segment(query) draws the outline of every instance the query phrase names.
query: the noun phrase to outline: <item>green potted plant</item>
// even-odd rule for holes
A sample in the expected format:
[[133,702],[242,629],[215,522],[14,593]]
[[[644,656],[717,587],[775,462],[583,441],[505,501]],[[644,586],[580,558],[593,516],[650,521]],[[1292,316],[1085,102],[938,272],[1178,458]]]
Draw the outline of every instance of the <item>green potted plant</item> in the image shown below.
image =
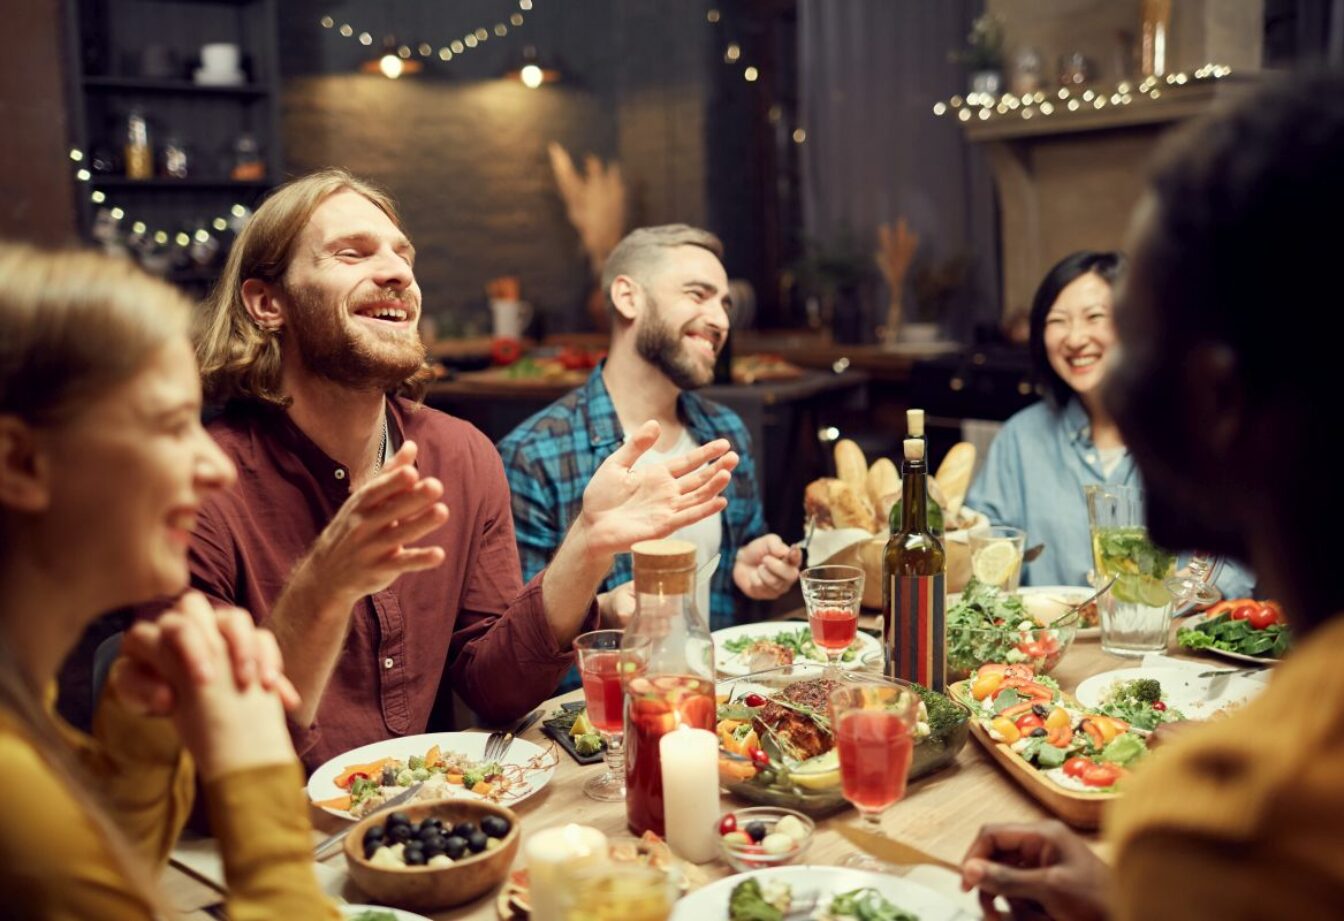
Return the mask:
[[1002,19],[987,12],[975,18],[968,34],[965,49],[951,54],[952,61],[964,65],[969,72],[969,92],[986,94],[997,96],[1002,92],[1002,72],[1004,60],[1004,29]]
[[863,339],[866,326],[864,303],[875,274],[875,268],[869,251],[861,245],[851,230],[843,229],[830,241],[809,240],[806,245],[805,256],[795,265],[794,274],[803,296],[818,301],[820,310],[817,320],[823,331],[830,331],[839,342],[858,342]]

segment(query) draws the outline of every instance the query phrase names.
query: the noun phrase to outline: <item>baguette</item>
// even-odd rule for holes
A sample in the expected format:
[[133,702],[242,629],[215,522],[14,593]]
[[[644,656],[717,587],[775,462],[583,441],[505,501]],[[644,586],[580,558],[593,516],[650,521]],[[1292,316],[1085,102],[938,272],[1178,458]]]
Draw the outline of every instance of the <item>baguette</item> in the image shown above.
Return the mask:
[[949,516],[955,518],[960,509],[969,488],[976,459],[976,450],[973,444],[966,442],[960,442],[953,446],[943,460],[934,477],[947,500],[945,508]]
[[877,514],[878,531],[884,525],[901,487],[900,477],[894,463],[889,458],[879,458],[869,469],[867,476],[867,495]]
[[837,478],[844,482],[860,496],[867,495],[867,485],[868,463],[862,450],[853,440],[843,439],[836,443],[834,451]]

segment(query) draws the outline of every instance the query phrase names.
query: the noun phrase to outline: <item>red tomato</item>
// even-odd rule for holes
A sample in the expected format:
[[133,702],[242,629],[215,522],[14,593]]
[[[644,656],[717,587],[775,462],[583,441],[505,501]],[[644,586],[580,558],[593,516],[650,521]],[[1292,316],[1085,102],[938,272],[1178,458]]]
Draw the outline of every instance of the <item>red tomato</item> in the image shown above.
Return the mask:
[[1015,725],[1024,735],[1028,735],[1033,729],[1045,726],[1042,718],[1032,713],[1027,713],[1017,719]]
[[1155,711],[1161,712],[1167,710],[1167,705],[1163,701],[1159,700],[1159,701],[1154,702],[1152,706]]
[[495,338],[491,344],[492,362],[497,365],[511,365],[522,357],[522,345],[520,341],[512,338]]
[[1242,603],[1243,599],[1233,599],[1220,601],[1209,607],[1206,611],[1207,616],[1210,620],[1222,614],[1227,613],[1235,609],[1238,605]]
[[753,763],[760,767],[768,767],[770,763],[770,758],[761,748],[753,748],[750,752],[750,757]]
[[1025,642],[1018,645],[1018,649],[1025,655],[1033,659],[1045,658],[1048,654],[1043,644],[1038,642]]
[[1268,604],[1261,604],[1248,616],[1248,622],[1253,629],[1262,630],[1281,621],[1281,615],[1276,605]]
[[756,693],[751,693],[744,696],[743,703],[748,707],[755,708],[764,706],[767,702],[765,697]]
[[727,813],[722,817],[719,827],[719,834],[726,835],[736,830],[737,826],[736,817],[734,813]]
[[1080,779],[1087,769],[1093,766],[1093,762],[1086,758],[1080,756],[1076,756],[1067,760],[1063,766],[1064,773],[1068,776]]
[[1261,607],[1255,601],[1247,601],[1237,606],[1232,610],[1230,615],[1232,620],[1247,620]]
[[1092,764],[1083,772],[1081,779],[1085,785],[1095,787],[1107,787],[1116,783],[1121,776],[1121,769],[1113,765],[1107,764]]

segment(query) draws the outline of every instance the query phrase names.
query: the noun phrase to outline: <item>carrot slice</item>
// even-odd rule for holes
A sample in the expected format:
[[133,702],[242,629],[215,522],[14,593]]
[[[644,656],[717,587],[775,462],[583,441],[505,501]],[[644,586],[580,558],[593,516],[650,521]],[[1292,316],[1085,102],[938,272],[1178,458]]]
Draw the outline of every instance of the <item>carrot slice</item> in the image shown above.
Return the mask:
[[342,771],[334,781],[337,786],[343,789],[348,789],[356,776],[363,776],[373,779],[380,777],[383,766],[393,763],[395,759],[391,758],[384,758],[374,762],[349,766]]
[[351,796],[348,794],[343,795],[324,800],[316,801],[312,804],[320,808],[325,808],[348,811],[351,806]]
[[436,744],[430,748],[425,757],[425,766],[428,767],[439,764],[442,760],[442,753],[439,745]]

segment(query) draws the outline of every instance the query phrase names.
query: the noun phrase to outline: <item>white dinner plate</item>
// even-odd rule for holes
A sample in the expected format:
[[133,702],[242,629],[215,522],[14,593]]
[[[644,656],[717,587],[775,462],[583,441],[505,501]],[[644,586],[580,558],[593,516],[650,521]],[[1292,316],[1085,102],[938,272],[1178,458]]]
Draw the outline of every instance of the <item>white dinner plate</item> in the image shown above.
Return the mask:
[[1155,679],[1161,684],[1162,698],[1170,708],[1178,710],[1191,719],[1206,720],[1223,711],[1242,706],[1265,689],[1265,682],[1241,675],[1231,675],[1200,678],[1198,669],[1175,667],[1134,667],[1110,671],[1095,675],[1083,681],[1076,690],[1075,696],[1084,707],[1095,708],[1099,706],[1104,695],[1115,683],[1143,678]]
[[674,906],[669,921],[702,921],[728,918],[729,898],[734,888],[748,878],[756,878],[763,886],[770,881],[783,881],[790,885],[794,900],[825,899],[833,895],[863,888],[872,888],[897,907],[914,914],[922,921],[970,921],[974,918],[943,896],[926,887],[898,876],[832,866],[787,866],[748,872],[718,880],[681,898]]
[[[724,644],[729,640],[745,637],[756,638],[770,638],[784,632],[794,633],[801,631],[806,634],[811,630],[806,622],[780,621],[739,625],[714,631],[712,635],[715,646],[715,664],[719,674],[731,677],[745,675],[753,671],[744,655],[728,651]],[[882,647],[878,639],[860,630],[856,637],[857,647],[852,658],[842,661],[841,667],[858,669],[864,656],[872,652],[881,653]],[[824,653],[822,658],[800,657],[794,661],[825,664]]]
[[[474,760],[482,759],[489,734],[485,732],[451,732],[423,734],[393,738],[359,747],[332,758],[314,771],[307,785],[308,796],[313,803],[334,798],[347,792],[336,785],[335,779],[348,767],[389,757],[405,760],[412,755],[422,756],[436,744],[444,752],[458,752]],[[555,760],[546,758],[546,751],[532,742],[515,738],[501,764],[523,767],[521,782],[505,793],[499,800],[503,805],[510,806],[525,799],[546,786],[555,772]],[[448,785],[448,790],[455,796],[472,799],[484,798],[459,786]],[[323,807],[329,814],[348,819],[355,818],[348,811]]]
[[398,921],[431,921],[425,916],[401,909],[378,905],[350,904],[340,905],[343,918],[349,921],[358,918],[365,912],[376,912],[390,914]]
[[[1210,646],[1195,650],[1189,650],[1189,652],[1206,652],[1210,654],[1232,660],[1267,666],[1271,666],[1278,663],[1280,659],[1268,656],[1255,656],[1222,649]],[[1180,625],[1180,629],[1192,629],[1209,619],[1207,613],[1198,613],[1184,618],[1184,623]]]

